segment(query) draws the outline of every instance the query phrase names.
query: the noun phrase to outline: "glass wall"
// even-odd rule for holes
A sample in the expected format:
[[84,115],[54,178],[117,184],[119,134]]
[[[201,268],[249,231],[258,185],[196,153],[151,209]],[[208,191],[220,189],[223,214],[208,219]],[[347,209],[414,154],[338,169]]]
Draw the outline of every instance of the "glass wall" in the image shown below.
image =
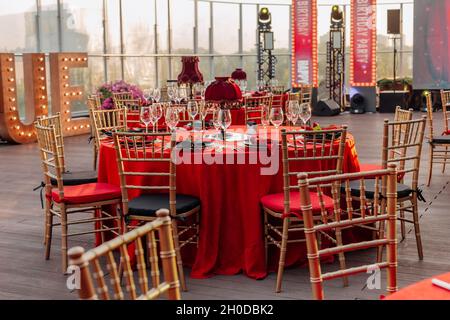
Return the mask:
[[[236,68],[243,67],[249,77],[249,87],[253,88],[256,81],[256,35],[258,10],[266,5],[272,13],[272,24],[275,41],[275,54],[278,60],[276,75],[281,85],[290,86],[290,20],[291,0],[92,0],[24,0],[18,1],[0,0],[0,25],[3,30],[15,30],[2,33],[0,44],[1,51],[18,53],[18,63],[22,52],[87,51],[89,55],[89,70],[75,73],[89,92],[104,82],[122,79],[146,87],[165,84],[166,80],[176,78],[181,68],[181,55],[200,55],[200,68],[206,80],[212,80],[216,76],[229,75]],[[399,62],[397,73],[399,77],[412,77],[413,13],[413,0],[378,0],[377,22],[378,34],[378,79],[392,77],[394,52],[393,41],[387,34],[387,9],[401,9],[403,14],[403,34],[397,44]],[[350,0],[318,0],[319,66],[319,81],[324,82],[326,62],[325,58],[329,27],[329,18],[332,5],[339,4],[345,7],[347,30],[347,65],[348,69],[350,34]],[[18,88],[23,91],[23,75],[18,75]],[[79,105],[77,111],[86,107]]]

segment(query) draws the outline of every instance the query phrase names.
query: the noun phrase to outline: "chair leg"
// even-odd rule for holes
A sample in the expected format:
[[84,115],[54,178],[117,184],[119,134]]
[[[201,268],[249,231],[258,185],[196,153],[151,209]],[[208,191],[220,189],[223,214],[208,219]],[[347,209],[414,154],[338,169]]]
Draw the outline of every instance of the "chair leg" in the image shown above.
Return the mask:
[[281,245],[279,263],[277,276],[276,289],[276,293],[280,293],[285,264],[286,253],[287,251],[288,233],[290,222],[289,218],[285,218],[283,221],[283,228]]
[[173,235],[175,249],[179,275],[181,285],[181,289],[185,292],[189,291],[187,289],[184,272],[181,254],[180,251],[179,237],[178,232],[177,221],[174,219],[172,219],[172,223]]
[[[345,255],[342,251],[340,254],[339,252],[339,259],[340,269],[342,270],[346,270],[346,266]],[[336,239],[338,247],[343,245],[342,236],[342,230],[339,228],[337,228],[336,231]],[[348,277],[345,277],[342,279],[343,281],[344,288],[349,286]]]
[[429,172],[428,182],[427,186],[430,187],[431,183],[433,170],[434,154],[434,148],[431,144],[430,147],[430,155]]
[[[379,224],[379,239],[383,239],[384,238],[385,228],[385,221],[381,221]],[[383,251],[384,247],[383,246],[379,246],[377,250],[377,263],[381,263],[382,261],[383,255]]]
[[67,253],[68,249],[67,232],[68,234],[67,219],[67,215],[65,205],[61,205],[61,248],[62,270],[64,275],[67,271],[68,263],[68,258]]
[[98,151],[96,146],[95,145],[94,143],[94,149],[93,147],[94,151],[93,160],[93,165],[94,171],[97,170]]
[[418,208],[417,198],[416,197],[412,200],[413,208],[413,214],[415,233],[415,234],[419,259],[419,260],[423,260],[424,258],[423,253],[423,249],[420,230]]
[[268,267],[268,230],[268,215],[266,211],[264,209],[264,239],[265,253],[265,257],[266,267]]
[[442,173],[444,174],[446,170],[446,165],[448,154],[448,150],[449,152],[448,148],[450,147],[446,146],[445,149],[446,149],[445,154],[445,159],[443,165]]
[[46,199],[46,204],[45,213],[46,217],[45,236],[45,259],[49,261],[51,250],[52,235],[53,227],[53,215],[50,210],[50,201]]
[[[400,222],[401,226],[401,230],[402,242],[406,237],[406,232],[405,221],[403,220],[405,217],[405,212],[404,210],[400,210],[399,214],[401,219]],[[403,207],[403,203],[400,203],[400,207]]]

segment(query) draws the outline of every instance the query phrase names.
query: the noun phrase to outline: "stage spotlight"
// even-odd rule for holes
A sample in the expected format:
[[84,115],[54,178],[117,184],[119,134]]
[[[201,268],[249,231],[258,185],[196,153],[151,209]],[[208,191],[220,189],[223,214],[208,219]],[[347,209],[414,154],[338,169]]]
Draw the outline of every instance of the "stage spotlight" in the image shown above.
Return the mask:
[[268,8],[266,7],[262,7],[259,13],[259,18],[258,20],[260,25],[267,25],[271,24],[271,13],[270,13]]
[[342,26],[344,22],[344,16],[343,12],[340,7],[341,6],[335,5],[332,8],[331,19],[331,23],[336,26]]

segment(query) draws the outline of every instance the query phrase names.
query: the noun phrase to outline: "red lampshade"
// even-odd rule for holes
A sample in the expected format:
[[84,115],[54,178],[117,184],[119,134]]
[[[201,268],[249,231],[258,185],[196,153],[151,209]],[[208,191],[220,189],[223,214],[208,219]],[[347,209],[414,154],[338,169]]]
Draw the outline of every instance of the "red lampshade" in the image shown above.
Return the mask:
[[205,94],[205,100],[207,101],[219,103],[232,105],[234,103],[240,102],[242,99],[242,95],[241,91],[239,87],[231,78],[227,77],[216,77],[214,82],[207,87]]
[[247,76],[246,72],[242,71],[244,70],[240,68],[238,68],[232,73],[231,78],[235,80],[247,80]]
[[198,67],[199,59],[197,56],[185,56],[187,57],[182,57],[182,61],[183,67],[181,72],[179,76],[178,77],[178,83],[181,84],[189,84],[202,83],[203,81],[203,76]]

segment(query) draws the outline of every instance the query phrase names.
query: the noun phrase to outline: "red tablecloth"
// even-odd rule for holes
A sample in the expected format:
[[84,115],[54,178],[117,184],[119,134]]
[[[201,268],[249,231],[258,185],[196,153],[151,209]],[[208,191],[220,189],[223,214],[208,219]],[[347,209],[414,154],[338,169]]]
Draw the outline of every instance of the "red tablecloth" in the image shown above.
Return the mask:
[[[202,164],[177,164],[177,193],[193,195],[200,198],[201,203],[200,241],[197,253],[193,245],[183,248],[183,262],[192,267],[191,277],[198,278],[204,278],[216,274],[231,275],[243,272],[250,277],[257,279],[263,279],[267,274],[263,236],[263,217],[260,204],[260,198],[266,194],[283,192],[281,153],[280,147],[279,152],[279,166],[276,175],[261,175],[262,164],[214,164],[210,165]],[[112,143],[103,143],[100,148],[98,172],[99,176],[99,182],[106,182],[119,185],[119,179],[115,152]],[[359,164],[353,138],[350,136],[347,141],[345,151],[344,172],[359,172]],[[306,248],[304,244],[289,245],[286,264],[288,266],[306,263]],[[326,170],[335,167],[335,163],[330,162],[323,164],[319,167],[305,161],[297,171]],[[277,254],[278,250],[269,253],[269,270],[276,270],[278,258]],[[136,166],[146,165],[151,167],[145,168],[139,167],[139,170],[149,171],[154,170],[149,163],[136,163]],[[225,153],[237,153],[232,148]],[[247,157],[249,152],[247,148]]]
[[[401,290],[396,293],[389,296],[384,299],[386,300],[450,300],[450,291],[436,286],[432,284],[432,278],[431,278],[412,285]],[[434,277],[435,278],[450,283],[450,273],[435,277]]]

